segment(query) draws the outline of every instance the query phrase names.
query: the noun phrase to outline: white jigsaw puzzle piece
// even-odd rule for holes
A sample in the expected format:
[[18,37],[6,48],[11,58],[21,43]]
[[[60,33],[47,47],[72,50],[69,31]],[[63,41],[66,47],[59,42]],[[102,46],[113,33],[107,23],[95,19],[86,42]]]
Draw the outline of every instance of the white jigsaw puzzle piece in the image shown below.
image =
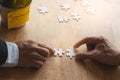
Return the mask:
[[61,23],[65,22],[64,21],[63,16],[58,16],[58,21]]
[[61,9],[67,11],[69,8],[70,10],[70,4],[64,3],[63,2],[61,3],[60,4]]
[[85,7],[87,7],[89,4],[88,0],[82,0],[81,4]]
[[79,14],[77,13],[71,13],[71,15],[73,19],[78,21],[80,18]]
[[73,0],[76,1],[81,1],[79,0]]
[[57,48],[54,48],[54,52],[55,50],[54,55],[55,56],[57,56],[58,55],[57,50]]
[[63,52],[62,49],[58,48],[60,49],[54,48],[55,54],[54,52],[54,56],[60,55],[58,56],[62,57]]
[[72,58],[73,57],[75,56],[75,52],[73,48],[68,48],[67,51],[67,56],[70,57],[71,60]]
[[64,16],[58,16],[58,20],[60,23],[67,22],[69,21],[68,17]]
[[48,8],[46,7],[39,7],[38,9],[41,14],[49,13],[48,12]]
[[89,13],[94,14],[95,13],[95,9],[91,8],[87,8],[86,11]]

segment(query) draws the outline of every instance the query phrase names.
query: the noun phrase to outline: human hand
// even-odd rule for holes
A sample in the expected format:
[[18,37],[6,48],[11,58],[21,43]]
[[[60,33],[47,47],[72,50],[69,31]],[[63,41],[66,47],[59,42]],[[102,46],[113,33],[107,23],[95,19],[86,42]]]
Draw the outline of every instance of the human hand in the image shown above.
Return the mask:
[[74,45],[74,48],[77,48],[84,44],[86,44],[87,48],[88,51],[84,54],[79,52],[78,52],[76,56],[76,60],[80,60],[89,59],[96,61],[103,64],[110,65],[119,65],[120,63],[120,53],[115,46],[114,46],[106,39],[102,37],[88,37],[78,42]]
[[18,45],[19,51],[19,56],[18,67],[23,67],[30,68],[28,67],[40,68],[46,60],[46,59],[50,54],[54,52],[53,49],[45,45],[41,44],[38,43],[30,40],[26,41],[20,41],[15,43]]

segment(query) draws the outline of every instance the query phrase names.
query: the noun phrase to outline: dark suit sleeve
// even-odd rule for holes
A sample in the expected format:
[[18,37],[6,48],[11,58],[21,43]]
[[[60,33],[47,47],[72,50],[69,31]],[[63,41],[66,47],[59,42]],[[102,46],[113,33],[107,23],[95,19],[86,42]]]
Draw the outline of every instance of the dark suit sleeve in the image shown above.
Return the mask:
[[0,65],[1,65],[5,63],[8,56],[7,43],[6,45],[5,41],[0,40]]

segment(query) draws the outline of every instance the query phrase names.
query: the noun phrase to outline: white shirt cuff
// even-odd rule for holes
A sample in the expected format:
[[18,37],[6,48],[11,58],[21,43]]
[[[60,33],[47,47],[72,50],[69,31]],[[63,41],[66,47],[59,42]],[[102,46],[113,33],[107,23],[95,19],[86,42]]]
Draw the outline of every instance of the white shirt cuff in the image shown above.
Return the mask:
[[8,52],[8,56],[6,62],[1,66],[4,67],[14,67],[18,64],[19,56],[19,51],[18,47],[15,43],[7,42],[6,41]]

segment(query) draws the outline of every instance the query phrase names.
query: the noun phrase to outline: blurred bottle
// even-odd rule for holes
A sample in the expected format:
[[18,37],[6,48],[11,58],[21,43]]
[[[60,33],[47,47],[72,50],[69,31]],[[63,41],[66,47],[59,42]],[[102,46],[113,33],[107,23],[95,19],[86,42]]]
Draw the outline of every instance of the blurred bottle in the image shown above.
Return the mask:
[[6,29],[11,29],[16,28],[23,27],[25,24],[29,19],[30,5],[30,4],[32,0],[0,0],[1,2],[1,24],[2,26],[8,28]]

